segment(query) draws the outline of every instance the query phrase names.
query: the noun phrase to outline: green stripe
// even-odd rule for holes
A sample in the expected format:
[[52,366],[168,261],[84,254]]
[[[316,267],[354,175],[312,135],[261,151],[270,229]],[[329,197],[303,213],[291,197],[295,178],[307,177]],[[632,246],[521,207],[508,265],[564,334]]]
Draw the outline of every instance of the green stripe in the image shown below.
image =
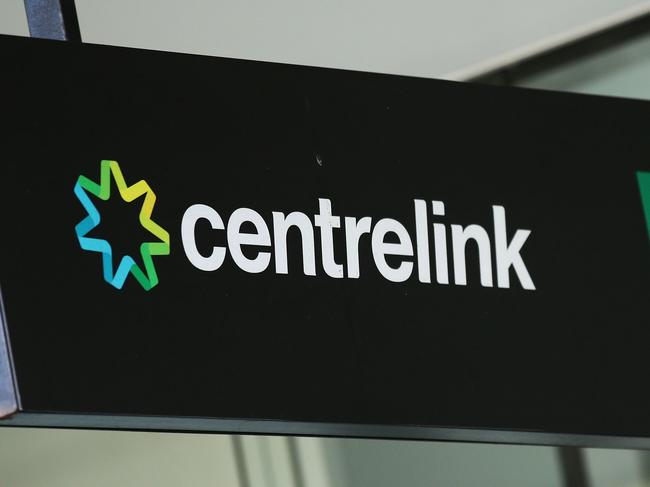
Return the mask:
[[637,176],[641,197],[642,202],[644,209],[649,239],[650,237],[650,172],[642,172],[637,172]]

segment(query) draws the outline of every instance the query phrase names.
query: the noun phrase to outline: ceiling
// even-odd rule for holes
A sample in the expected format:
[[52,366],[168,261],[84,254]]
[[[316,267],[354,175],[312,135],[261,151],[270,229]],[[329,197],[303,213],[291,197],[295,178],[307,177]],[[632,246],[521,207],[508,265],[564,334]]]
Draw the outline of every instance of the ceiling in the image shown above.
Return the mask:
[[430,77],[462,79],[560,43],[589,31],[650,10],[650,2],[634,0],[307,0],[104,0],[76,0],[83,40],[90,42],[222,56]]

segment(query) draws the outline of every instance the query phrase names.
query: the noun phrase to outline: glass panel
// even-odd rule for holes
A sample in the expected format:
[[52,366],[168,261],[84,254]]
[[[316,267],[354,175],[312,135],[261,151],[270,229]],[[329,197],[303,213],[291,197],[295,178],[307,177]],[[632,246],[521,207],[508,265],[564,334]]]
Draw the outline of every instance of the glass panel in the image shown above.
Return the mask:
[[650,32],[625,43],[607,48],[578,60],[551,68],[535,75],[517,80],[517,85],[522,86],[591,94],[608,95],[632,98],[650,99]]

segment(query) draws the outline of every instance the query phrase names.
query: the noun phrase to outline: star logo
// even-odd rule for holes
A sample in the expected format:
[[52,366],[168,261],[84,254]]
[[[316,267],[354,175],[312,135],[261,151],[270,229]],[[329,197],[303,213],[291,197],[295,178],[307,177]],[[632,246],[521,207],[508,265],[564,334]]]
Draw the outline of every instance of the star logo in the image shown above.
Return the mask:
[[[170,251],[170,234],[151,219],[156,196],[144,179],[128,187],[116,161],[101,160],[100,183],[98,184],[84,176],[80,175],[74,187],[74,193],[88,214],[82,221],[75,226],[75,230],[81,249],[93,252],[98,252],[102,254],[104,280],[117,289],[121,289],[129,274],[133,274],[144,290],[148,291],[159,283],[152,256],[169,255]],[[90,194],[104,201],[110,199],[111,179],[111,174],[123,201],[131,202],[144,194],[144,200],[139,215],[140,224],[160,241],[141,243],[140,252],[144,268],[140,268],[131,256],[124,256],[114,272],[112,249],[108,241],[85,236],[101,222],[100,214],[88,195]]]

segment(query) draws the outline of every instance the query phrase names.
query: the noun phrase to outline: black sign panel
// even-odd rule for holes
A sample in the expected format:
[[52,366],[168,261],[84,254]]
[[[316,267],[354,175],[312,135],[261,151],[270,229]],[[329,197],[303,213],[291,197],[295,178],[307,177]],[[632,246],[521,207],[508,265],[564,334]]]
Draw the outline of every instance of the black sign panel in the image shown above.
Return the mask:
[[[22,411],[6,424],[46,424],[291,433],[513,440],[499,432],[575,435],[650,437],[650,393],[647,387],[650,328],[650,251],[644,201],[650,191],[650,104],[644,102],[482,86],[384,75],[3,37],[0,41],[2,110],[0,184],[0,284]],[[522,441],[547,441],[533,435]]]

